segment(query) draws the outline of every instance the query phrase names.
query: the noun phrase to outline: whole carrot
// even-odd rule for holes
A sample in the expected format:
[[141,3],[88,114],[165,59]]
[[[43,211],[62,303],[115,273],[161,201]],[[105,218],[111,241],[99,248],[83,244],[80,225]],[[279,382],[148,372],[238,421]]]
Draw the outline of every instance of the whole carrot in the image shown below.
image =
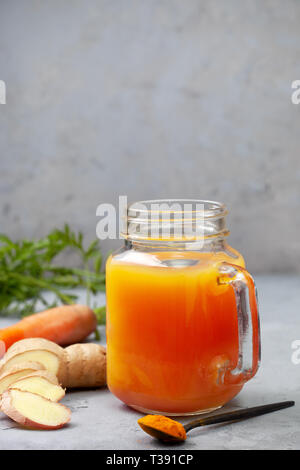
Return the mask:
[[96,317],[94,313],[89,307],[82,305],[67,305],[46,310],[40,313],[34,314],[26,317],[12,326],[0,330],[0,345],[3,340],[7,349],[15,342],[25,338],[36,337],[44,338],[63,346],[83,341],[86,337],[96,329],[97,323]]

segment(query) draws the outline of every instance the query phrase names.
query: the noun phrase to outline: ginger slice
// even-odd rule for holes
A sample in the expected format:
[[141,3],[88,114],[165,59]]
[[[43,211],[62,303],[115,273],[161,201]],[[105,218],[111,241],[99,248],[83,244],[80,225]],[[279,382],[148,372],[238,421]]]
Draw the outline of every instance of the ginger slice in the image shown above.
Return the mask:
[[3,364],[1,370],[1,372],[8,370],[14,365],[30,361],[38,362],[43,364],[44,368],[56,375],[63,373],[64,363],[63,359],[64,353],[64,349],[51,341],[41,338],[27,338],[14,343],[7,351],[3,359]]
[[61,428],[70,421],[71,411],[65,406],[51,401],[37,394],[21,390],[13,389],[5,391],[1,396],[0,409],[13,420],[23,426],[38,429],[45,429],[52,430]]
[[24,362],[33,361],[37,361],[43,364],[46,369],[56,375],[60,384],[65,388],[92,387],[101,387],[106,385],[106,349],[98,344],[91,343],[81,344],[74,344],[64,349],[58,345],[48,340],[41,338],[27,338],[14,343],[8,350],[3,358],[1,371],[9,370],[12,366]]
[[3,372],[0,376],[0,394],[4,392],[13,383],[17,380],[31,373],[44,369],[44,367],[42,364],[33,362],[24,362],[21,364],[17,364],[13,366],[8,370]]
[[61,400],[65,395],[65,390],[59,385],[56,377],[51,373],[47,371],[37,371],[29,374],[17,380],[11,384],[8,388],[11,389],[16,389],[30,392],[35,393],[44,397],[52,401],[57,402]]

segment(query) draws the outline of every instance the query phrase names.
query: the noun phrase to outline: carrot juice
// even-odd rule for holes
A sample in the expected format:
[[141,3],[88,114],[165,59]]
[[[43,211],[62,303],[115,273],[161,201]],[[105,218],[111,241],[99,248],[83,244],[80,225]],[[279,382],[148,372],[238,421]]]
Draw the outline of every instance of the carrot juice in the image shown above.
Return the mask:
[[232,248],[231,257],[224,252],[161,251],[143,252],[132,249],[110,257],[107,263],[107,289],[108,385],[113,394],[130,406],[143,411],[151,411],[175,415],[202,412],[220,407],[236,395],[242,389],[242,384],[227,384],[222,380],[226,368],[233,369],[238,361],[239,346],[237,310],[234,289],[228,284],[220,284],[219,265],[225,261],[244,267],[244,259]]

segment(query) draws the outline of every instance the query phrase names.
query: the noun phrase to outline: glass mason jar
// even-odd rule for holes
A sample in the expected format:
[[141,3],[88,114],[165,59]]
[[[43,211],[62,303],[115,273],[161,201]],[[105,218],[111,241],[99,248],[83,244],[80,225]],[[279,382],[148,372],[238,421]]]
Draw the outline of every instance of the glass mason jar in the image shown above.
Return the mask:
[[255,285],[251,275],[246,271],[243,256],[225,242],[229,232],[224,221],[227,213],[224,204],[209,201],[173,200],[138,202],[128,207],[126,225],[123,235],[125,242],[124,247],[109,257],[106,268],[107,284],[107,378],[109,388],[113,394],[129,406],[145,413],[156,413],[168,415],[186,415],[203,413],[221,407],[239,393],[245,383],[255,375],[260,362],[260,330]]

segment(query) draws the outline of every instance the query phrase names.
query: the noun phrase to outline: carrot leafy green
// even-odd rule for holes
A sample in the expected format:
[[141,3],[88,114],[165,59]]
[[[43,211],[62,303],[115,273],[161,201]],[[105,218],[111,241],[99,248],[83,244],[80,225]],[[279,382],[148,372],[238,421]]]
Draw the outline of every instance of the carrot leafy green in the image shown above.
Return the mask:
[[[105,290],[105,275],[102,271],[102,256],[98,240],[93,241],[87,248],[84,247],[82,232],[76,233],[70,230],[67,223],[62,230],[55,229],[47,236],[38,240],[29,240],[13,241],[5,235],[0,235],[0,315],[24,316],[35,312],[39,301],[46,308],[50,308],[59,304],[71,304],[77,301],[76,288],[86,288],[87,296],[87,305],[91,304],[91,296]],[[79,267],[65,267],[58,264],[59,255],[75,253],[79,255]],[[99,325],[105,323],[105,307],[92,306],[97,316]],[[49,302],[46,294],[52,292],[53,301]]]

